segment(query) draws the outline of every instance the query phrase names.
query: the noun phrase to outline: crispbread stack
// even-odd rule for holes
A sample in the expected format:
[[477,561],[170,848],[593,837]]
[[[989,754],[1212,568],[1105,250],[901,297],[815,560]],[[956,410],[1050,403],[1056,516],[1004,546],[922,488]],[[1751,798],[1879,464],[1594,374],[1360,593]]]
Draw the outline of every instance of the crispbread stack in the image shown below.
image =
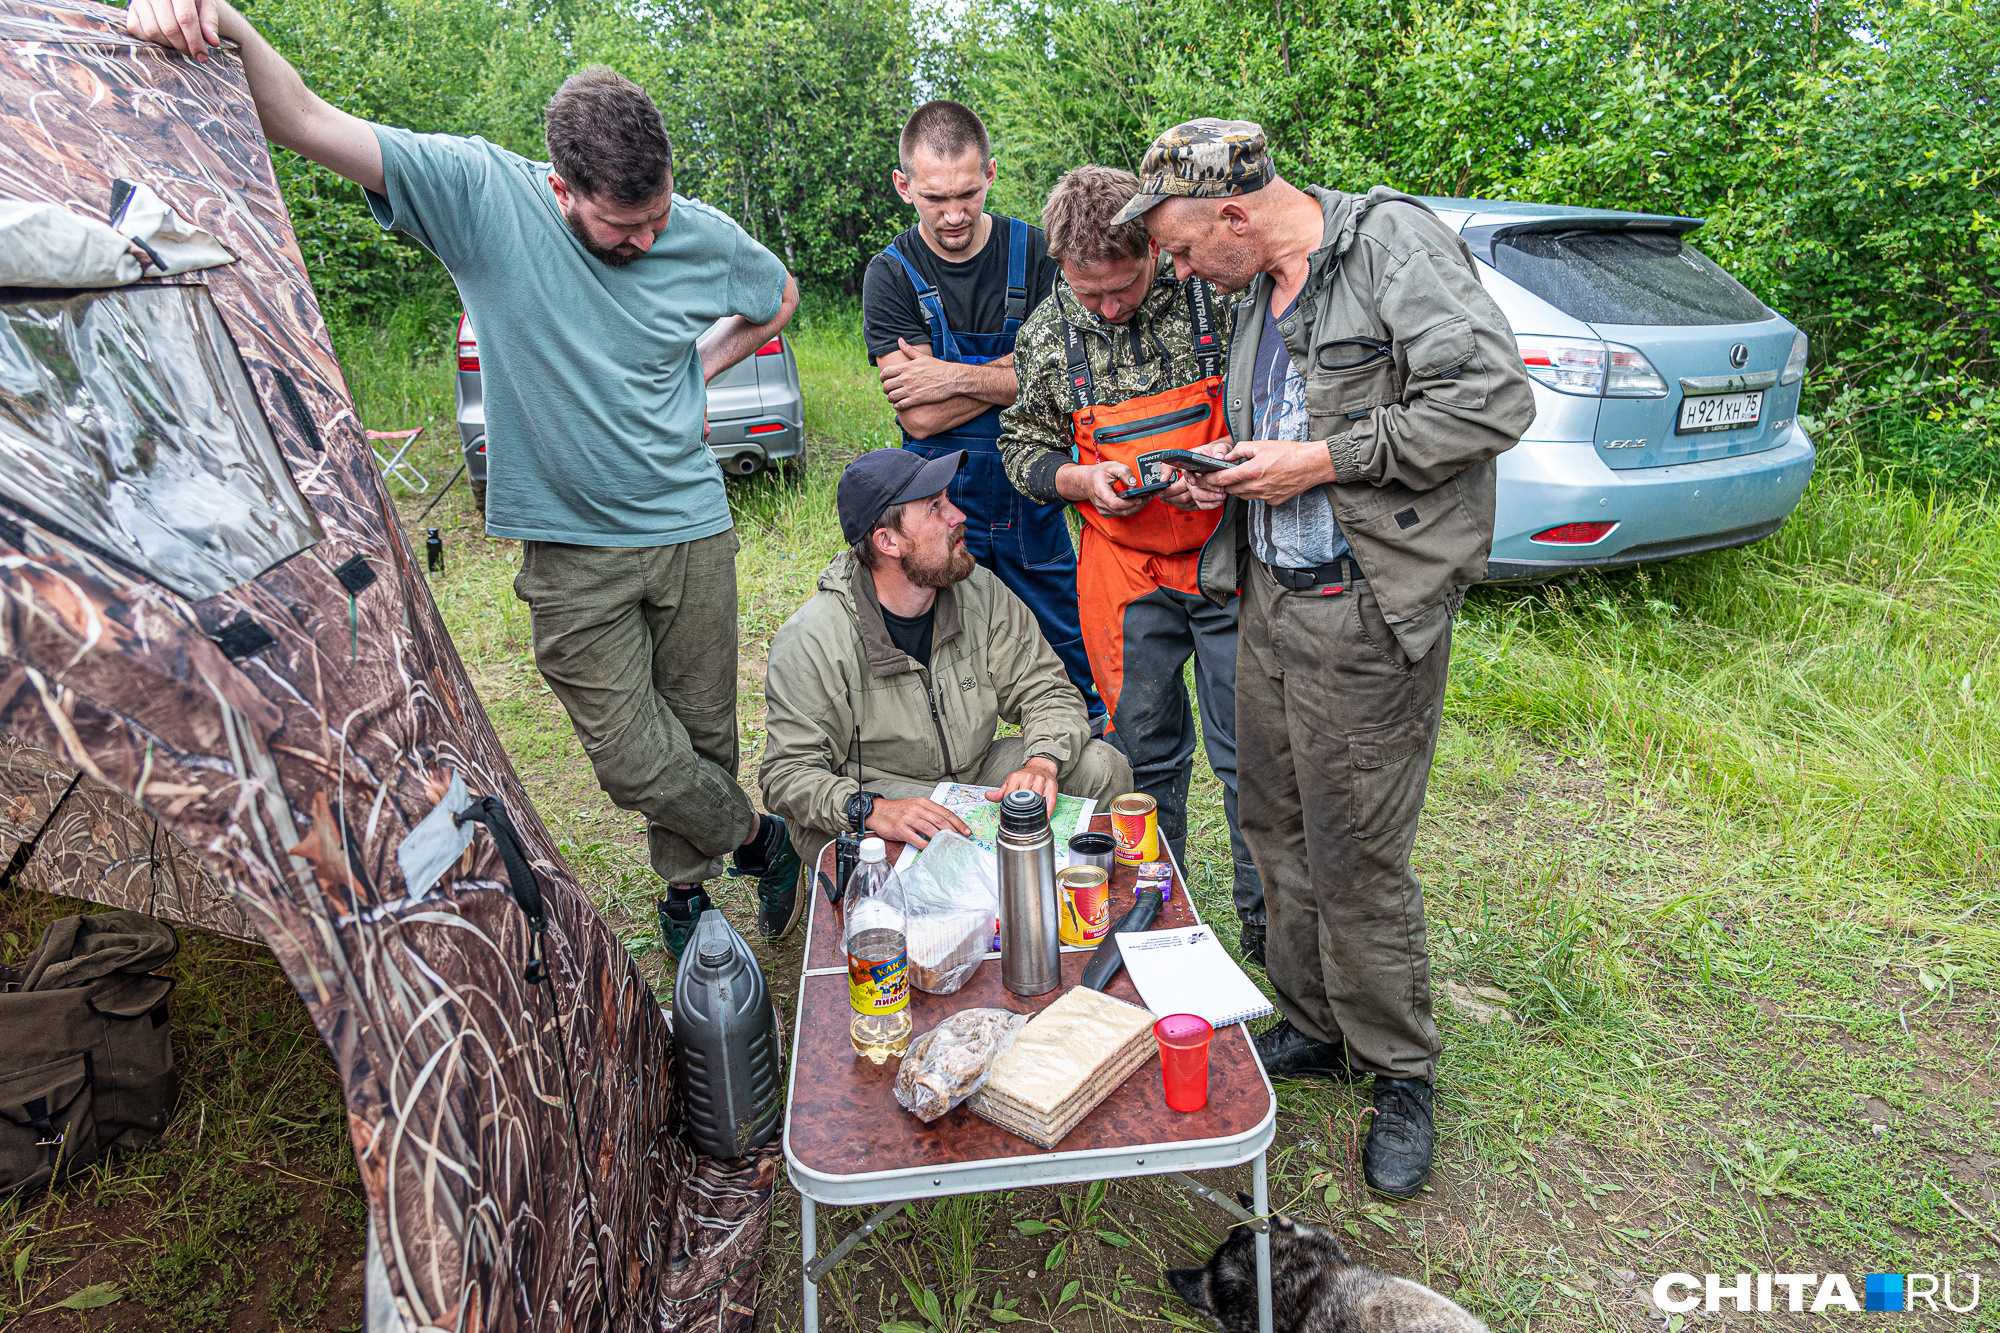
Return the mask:
[[1154,1055],[1153,1014],[1080,985],[1061,997],[1023,1027],[1011,1048],[995,1063],[987,1085],[966,1103],[978,1115],[1045,1148],[1053,1148],[1094,1108]]

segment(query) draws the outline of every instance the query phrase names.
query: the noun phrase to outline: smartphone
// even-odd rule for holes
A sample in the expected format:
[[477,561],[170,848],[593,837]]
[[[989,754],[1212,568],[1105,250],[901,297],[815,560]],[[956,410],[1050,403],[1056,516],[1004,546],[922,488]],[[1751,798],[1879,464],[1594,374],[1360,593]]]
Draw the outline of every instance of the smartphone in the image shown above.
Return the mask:
[[1243,460],[1225,460],[1183,449],[1165,449],[1142,454],[1138,458],[1142,471],[1150,464],[1165,468],[1177,468],[1206,474],[1228,470]]

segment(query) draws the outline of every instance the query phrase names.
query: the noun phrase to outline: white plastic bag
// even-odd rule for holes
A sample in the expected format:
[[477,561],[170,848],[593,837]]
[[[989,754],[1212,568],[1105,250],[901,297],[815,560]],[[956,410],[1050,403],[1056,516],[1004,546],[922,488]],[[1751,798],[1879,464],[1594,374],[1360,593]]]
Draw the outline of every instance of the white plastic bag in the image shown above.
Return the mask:
[[1030,1015],[989,1008],[964,1009],[915,1039],[903,1056],[894,1085],[897,1103],[927,1124],[939,1119],[985,1085],[995,1061],[1009,1049]]
[[906,869],[899,872],[907,902],[906,933],[911,984],[928,994],[948,995],[961,988],[990,951],[998,909],[997,860],[993,854],[953,832],[943,831],[932,838],[923,853]]

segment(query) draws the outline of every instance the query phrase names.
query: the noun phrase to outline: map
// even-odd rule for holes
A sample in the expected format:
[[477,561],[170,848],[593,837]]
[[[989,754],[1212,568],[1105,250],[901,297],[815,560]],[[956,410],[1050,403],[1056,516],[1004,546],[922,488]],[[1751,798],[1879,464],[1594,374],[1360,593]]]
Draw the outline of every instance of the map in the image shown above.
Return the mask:
[[[970,840],[989,852],[997,852],[998,804],[985,798],[989,788],[976,784],[941,782],[934,788],[930,798],[959,816],[971,830]],[[1076,833],[1087,830],[1096,805],[1095,799],[1059,794],[1051,828],[1055,835],[1055,863],[1059,870],[1068,864],[1068,840]],[[895,867],[900,871],[915,863],[920,853],[911,845],[906,845]]]

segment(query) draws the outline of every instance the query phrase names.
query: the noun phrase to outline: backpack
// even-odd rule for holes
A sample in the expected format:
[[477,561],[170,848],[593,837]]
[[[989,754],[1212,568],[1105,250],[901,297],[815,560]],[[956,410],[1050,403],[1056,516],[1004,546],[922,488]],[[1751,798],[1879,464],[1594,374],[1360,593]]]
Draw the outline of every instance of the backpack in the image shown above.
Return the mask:
[[116,1149],[136,1148],[159,1136],[167,1126],[178,1091],[168,1024],[170,979],[149,973],[174,958],[180,943],[169,925],[140,913],[118,910],[63,918],[49,926],[25,968],[0,968],[0,1108],[0,1195],[51,1185]]

